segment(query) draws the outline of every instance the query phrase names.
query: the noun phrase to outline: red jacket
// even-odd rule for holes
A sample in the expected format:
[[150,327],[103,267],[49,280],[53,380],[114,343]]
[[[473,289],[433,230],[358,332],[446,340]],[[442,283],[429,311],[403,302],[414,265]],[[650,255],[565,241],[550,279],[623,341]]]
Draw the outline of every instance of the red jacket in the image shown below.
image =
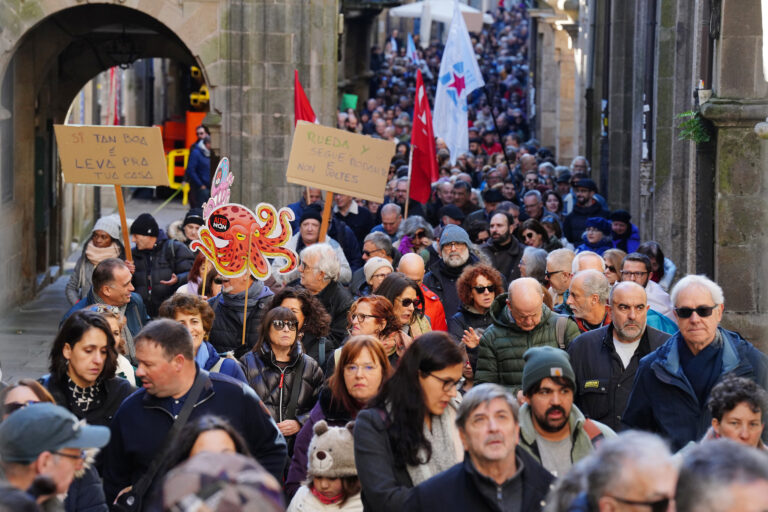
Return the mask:
[[420,286],[425,299],[425,303],[424,312],[430,319],[432,330],[447,331],[447,323],[443,306],[438,296],[422,283]]

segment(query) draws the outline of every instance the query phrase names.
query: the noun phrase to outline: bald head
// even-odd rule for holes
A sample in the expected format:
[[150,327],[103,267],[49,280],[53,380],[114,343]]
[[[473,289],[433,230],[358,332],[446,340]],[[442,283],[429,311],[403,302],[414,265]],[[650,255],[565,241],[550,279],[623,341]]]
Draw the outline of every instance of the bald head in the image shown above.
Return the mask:
[[421,284],[425,271],[424,260],[419,254],[413,253],[409,253],[402,256],[397,267],[398,272],[402,273],[407,277]]
[[644,287],[632,281],[623,281],[615,284],[610,294],[610,300],[615,337],[622,343],[631,343],[640,339],[645,331],[647,318],[647,295]]
[[509,295],[507,300],[507,304],[511,315],[515,323],[521,330],[530,331],[534,329],[541,321],[544,290],[540,283],[535,279],[527,277],[514,280],[510,284],[508,290]]
[[572,263],[572,273],[575,274],[580,271],[591,269],[603,273],[605,272],[605,262],[601,256],[591,251],[585,251],[576,254]]

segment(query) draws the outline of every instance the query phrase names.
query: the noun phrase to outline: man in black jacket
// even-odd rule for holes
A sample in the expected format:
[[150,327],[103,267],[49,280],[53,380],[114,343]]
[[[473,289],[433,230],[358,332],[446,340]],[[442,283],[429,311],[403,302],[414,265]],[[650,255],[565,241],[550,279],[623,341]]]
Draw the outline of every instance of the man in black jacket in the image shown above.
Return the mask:
[[142,298],[150,317],[155,317],[162,302],[173,294],[179,286],[186,283],[188,273],[193,264],[195,257],[189,249],[181,242],[169,238],[164,231],[159,229],[157,222],[151,214],[143,213],[136,218],[131,226],[130,231],[134,243],[133,254],[135,269],[132,280],[135,290]]
[[517,223],[512,214],[504,212],[497,212],[490,218],[490,239],[480,248],[491,261],[493,266],[501,273],[505,280],[505,285],[520,277],[519,264],[523,254],[525,246],[519,242],[513,233]]
[[608,218],[609,213],[594,197],[597,192],[597,187],[594,181],[588,178],[584,178],[576,182],[574,186],[574,193],[576,202],[571,213],[564,218],[563,225],[563,233],[567,240],[575,245],[580,245],[582,239],[582,235],[585,231],[587,219],[593,217],[597,217]]
[[647,304],[645,289],[632,281],[618,283],[612,290],[609,298],[612,314],[612,322],[607,326],[583,333],[569,345],[568,350],[576,377],[575,404],[587,417],[605,424],[616,430],[621,430],[621,416],[626,406],[640,359],[660,346],[669,338],[669,334],[646,326]]
[[438,296],[443,305],[446,318],[450,318],[458,311],[461,304],[456,287],[456,282],[465,268],[478,262],[478,258],[469,252],[472,244],[466,231],[459,226],[451,224],[445,227],[441,235],[439,244],[440,252],[440,259],[430,266],[430,271],[424,276],[423,283]]
[[518,447],[519,427],[517,402],[503,387],[493,384],[483,384],[473,388],[464,397],[456,418],[456,422],[462,442],[466,451],[464,461],[433,477],[414,488],[405,507],[407,511],[438,510],[442,512],[477,510],[499,511],[514,510],[539,512],[545,504],[544,499],[549,491],[554,477],[529,454]]

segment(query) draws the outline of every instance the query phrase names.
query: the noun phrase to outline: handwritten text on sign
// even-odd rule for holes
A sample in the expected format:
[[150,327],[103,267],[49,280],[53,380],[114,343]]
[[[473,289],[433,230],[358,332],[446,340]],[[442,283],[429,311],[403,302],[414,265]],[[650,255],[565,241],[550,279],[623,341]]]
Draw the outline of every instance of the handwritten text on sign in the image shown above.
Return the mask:
[[395,151],[395,143],[303,121],[299,121],[296,127],[287,172],[287,182],[294,183],[379,202],[383,199],[390,161]]
[[65,182],[70,183],[101,184],[118,184],[128,186],[143,186],[168,185],[166,163],[160,129],[155,127],[89,126],[54,125]]

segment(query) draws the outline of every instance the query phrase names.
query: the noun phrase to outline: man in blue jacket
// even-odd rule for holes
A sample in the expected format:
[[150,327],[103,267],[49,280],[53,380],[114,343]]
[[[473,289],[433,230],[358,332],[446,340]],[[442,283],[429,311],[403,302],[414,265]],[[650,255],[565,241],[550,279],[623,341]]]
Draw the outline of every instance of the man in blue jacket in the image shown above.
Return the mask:
[[723,291],[718,285],[704,276],[688,275],[679,281],[672,290],[671,297],[680,330],[655,351],[641,360],[623,418],[623,423],[629,427],[658,433],[669,440],[673,450],[678,450],[689,442],[701,439],[711,424],[711,417],[706,405],[711,389],[726,373],[752,379],[764,388],[768,385],[768,358],[737,333],[719,327],[724,307]]
[[188,421],[192,422],[204,415],[215,415],[226,419],[243,437],[252,455],[276,478],[281,479],[287,454],[285,440],[258,396],[248,385],[220,373],[208,373],[198,367],[194,361],[192,337],[184,326],[170,319],[162,319],[149,323],[136,338],[136,353],[139,365],[135,375],[142,380],[143,388],[126,399],[117,411],[111,425],[112,438],[105,450],[104,474],[104,488],[108,503],[112,502],[120,491],[135,484],[164,446],[165,439],[176,417],[180,412],[198,373],[202,374],[207,381],[196,401]]

